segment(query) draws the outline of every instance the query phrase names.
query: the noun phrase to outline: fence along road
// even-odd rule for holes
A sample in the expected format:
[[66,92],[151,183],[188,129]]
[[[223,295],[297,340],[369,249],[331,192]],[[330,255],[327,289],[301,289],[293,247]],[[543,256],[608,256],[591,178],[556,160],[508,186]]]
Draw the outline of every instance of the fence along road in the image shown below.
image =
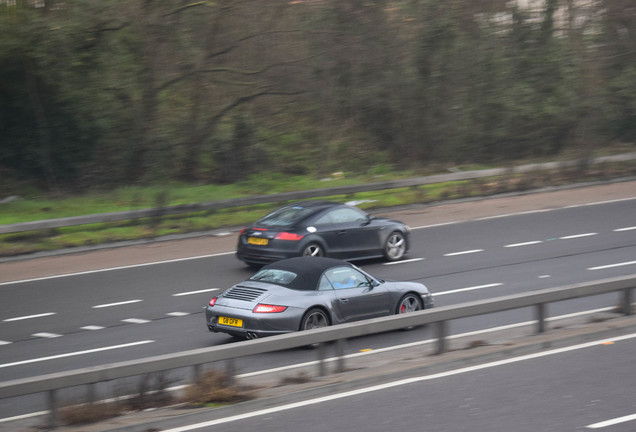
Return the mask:
[[[137,360],[9,381],[0,383],[0,398],[8,398],[47,391],[50,411],[49,428],[56,427],[58,420],[58,404],[56,393],[59,389],[84,385],[92,385],[100,382],[187,367],[193,367],[195,377],[203,364],[224,361],[231,363],[228,370],[232,370],[231,364],[235,358],[335,341],[340,348],[347,339],[433,323],[437,330],[437,354],[445,353],[446,347],[448,321],[503,311],[530,307],[535,310],[537,322],[536,333],[545,332],[546,307],[549,303],[614,292],[621,292],[620,310],[625,315],[631,315],[633,311],[632,301],[633,291],[636,286],[636,275],[631,275],[531,292],[527,294],[505,296],[490,300],[483,300],[347,324],[226,345],[158,356]],[[343,351],[338,349],[338,370],[345,370]],[[318,349],[319,363],[324,363],[324,350]]]
[[636,153],[629,153],[620,155],[601,157],[590,160],[582,160],[544,163],[523,165],[511,168],[500,168],[452,173],[385,182],[379,182],[359,185],[291,192],[210,202],[108,213],[79,216],[47,220],[0,225],[0,234],[6,234],[37,230],[58,228],[81,225],[137,219],[196,212],[218,210],[243,206],[281,202],[337,195],[344,195],[372,191],[421,186],[431,184],[466,180],[537,171],[560,169],[571,167],[626,161],[636,159]]

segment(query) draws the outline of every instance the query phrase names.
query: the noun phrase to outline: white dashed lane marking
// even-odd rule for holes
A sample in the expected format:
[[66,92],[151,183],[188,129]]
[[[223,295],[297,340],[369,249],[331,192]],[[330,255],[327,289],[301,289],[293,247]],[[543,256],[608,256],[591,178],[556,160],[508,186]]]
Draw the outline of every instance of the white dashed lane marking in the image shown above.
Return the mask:
[[492,284],[488,284],[470,287],[463,288],[452,290],[440,292],[436,292],[433,296],[438,296],[457,293],[482,289],[503,286],[504,284],[502,283],[490,283]]
[[626,262],[611,264],[601,266],[593,267],[588,268],[587,270],[602,270],[610,268],[625,266],[630,265],[635,265],[636,261],[629,261],[631,262]]
[[87,326],[81,327],[82,330],[86,330],[93,331],[104,329],[105,327],[102,326],[91,325]]
[[172,294],[173,297],[192,295],[197,294],[210,292],[219,290],[219,288],[211,288],[209,289],[198,290],[196,291],[184,292]]
[[533,245],[543,243],[543,241],[529,241],[527,242],[519,243],[506,245],[503,247],[510,248],[519,247]]
[[48,338],[55,338],[60,337],[63,335],[52,333],[42,332],[40,333],[36,333],[32,335],[33,337]]
[[462,255],[483,252],[483,249],[474,249],[476,250],[471,250],[456,252],[444,254],[446,257]]
[[128,318],[130,319],[125,319],[121,321],[124,322],[134,324],[142,324],[150,322],[150,320],[141,319],[135,318]]
[[17,317],[14,318],[4,319],[3,322],[10,322],[22,320],[37,318],[49,316],[57,314],[54,312],[48,312],[50,313],[45,313],[33,315]]
[[138,299],[136,300],[132,300],[119,302],[107,304],[96,305],[91,308],[95,308],[93,309],[103,308],[117,306],[125,305],[135,303],[142,302],[143,300]]
[[382,264],[384,265],[392,265],[409,263],[416,262],[424,260],[424,258],[412,258],[414,259],[400,260],[402,261],[386,262]]
[[584,234],[568,235],[570,236],[559,237],[560,240],[566,240],[580,238],[584,237],[588,237],[598,235],[598,233],[582,233]]

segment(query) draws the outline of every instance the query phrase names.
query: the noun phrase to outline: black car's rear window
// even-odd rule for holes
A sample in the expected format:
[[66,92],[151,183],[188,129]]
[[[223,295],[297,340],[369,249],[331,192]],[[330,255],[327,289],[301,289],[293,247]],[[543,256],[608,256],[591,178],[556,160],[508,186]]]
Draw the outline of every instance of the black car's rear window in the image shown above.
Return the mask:
[[281,285],[287,285],[291,283],[297,277],[296,273],[290,271],[278,269],[262,269],[251,277],[250,280],[280,284]]
[[290,226],[295,224],[311,214],[312,214],[316,209],[299,206],[293,206],[291,207],[285,207],[277,210],[265,216],[258,221],[258,225],[271,226]]

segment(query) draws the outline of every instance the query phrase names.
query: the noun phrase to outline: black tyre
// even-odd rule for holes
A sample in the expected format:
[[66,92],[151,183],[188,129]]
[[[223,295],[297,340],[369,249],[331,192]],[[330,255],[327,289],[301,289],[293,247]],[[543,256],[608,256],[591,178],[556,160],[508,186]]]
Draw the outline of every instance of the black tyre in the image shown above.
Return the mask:
[[321,245],[317,243],[310,243],[304,247],[302,254],[302,256],[311,257],[321,257],[325,256],[325,252]]
[[384,250],[384,256],[387,261],[397,261],[403,258],[406,252],[407,248],[407,242],[404,234],[398,231],[393,231],[388,237],[385,243]]
[[329,319],[326,313],[322,310],[317,308],[313,308],[308,311],[303,318],[301,322],[300,331],[326,327],[330,325]]

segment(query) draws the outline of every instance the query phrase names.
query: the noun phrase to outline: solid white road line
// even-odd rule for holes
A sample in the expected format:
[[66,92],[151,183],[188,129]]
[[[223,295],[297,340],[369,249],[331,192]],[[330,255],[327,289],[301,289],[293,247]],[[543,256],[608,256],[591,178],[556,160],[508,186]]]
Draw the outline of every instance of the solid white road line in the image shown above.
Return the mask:
[[[349,354],[343,357],[347,359],[393,351],[418,346],[436,343],[438,339],[429,339],[409,343],[374,349],[367,351]],[[468,332],[449,336],[449,340],[471,337],[494,332],[507,330],[536,324],[536,321],[526,321],[507,325]],[[311,366],[318,364],[318,360],[308,362],[289,365],[237,375],[237,378],[242,378],[295,369],[302,367]],[[611,311],[615,309],[614,307],[606,307],[597,309],[556,316],[547,318],[546,321],[550,322],[565,319],[573,318],[590,314]],[[328,363],[337,361],[339,357],[333,357],[323,360]]]
[[597,346],[612,342],[636,338],[636,333],[627,335],[594,341],[567,347],[520,356],[506,359],[433,374],[409,378],[355,390],[347,391],[330,395],[283,405],[246,413],[165,430],[164,432],[184,432],[217,425],[294,409],[317,404],[397,387],[476,371],[549,356]]
[[586,426],[586,428],[593,429],[602,428],[615,425],[617,424],[626,422],[636,420],[636,414],[631,414],[633,415],[629,415],[609,420],[593,424]]
[[3,322],[10,322],[22,320],[37,318],[49,316],[57,314],[54,312],[48,312],[50,313],[45,313],[33,315],[17,317],[14,318],[4,319]]
[[79,272],[35,278],[5,282],[1,282],[0,286],[22,283],[34,282],[53,279],[75,276],[85,275],[111,271],[123,270],[170,263],[201,259],[214,257],[233,254],[236,252],[232,251],[206,255],[167,260],[132,265],[115,267]]
[[89,354],[111,350],[124,348],[156,342],[153,340],[145,340],[136,342],[93,349],[74,352],[38,358],[31,359],[8,363],[0,364],[0,368],[3,368],[21,365],[34,363],[51,360],[70,357],[81,355]]

